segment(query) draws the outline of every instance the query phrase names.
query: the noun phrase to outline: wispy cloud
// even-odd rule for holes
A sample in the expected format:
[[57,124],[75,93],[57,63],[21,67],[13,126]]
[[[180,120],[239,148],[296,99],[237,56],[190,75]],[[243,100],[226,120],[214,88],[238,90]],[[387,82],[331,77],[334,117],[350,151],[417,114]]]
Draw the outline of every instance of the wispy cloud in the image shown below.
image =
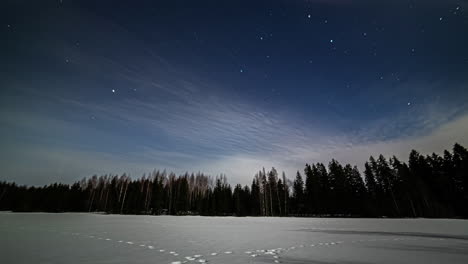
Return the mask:
[[[31,73],[34,81],[16,80],[5,85],[15,92],[1,97],[0,109],[0,133],[2,178],[38,184],[54,181],[70,181],[97,173],[116,173],[129,172],[136,176],[153,168],[164,168],[178,172],[198,170],[213,174],[226,173],[234,182],[248,183],[255,172],[263,167],[274,166],[291,176],[307,162],[327,162],[332,158],[361,166],[370,155],[396,155],[404,159],[412,147],[424,152],[439,151],[457,142],[467,145],[468,118],[466,102],[456,101],[418,100],[402,110],[376,114],[371,118],[359,118],[357,110],[350,119],[349,108],[372,105],[377,111],[383,102],[396,102],[404,106],[415,95],[425,94],[426,89],[442,90],[444,85],[457,85],[446,81],[410,81],[387,84],[382,81],[372,83],[366,91],[333,101],[321,112],[322,102],[316,102],[318,111],[308,118],[298,118],[295,112],[259,104],[232,92],[226,84],[205,79],[166,58],[127,29],[103,18],[76,11],[63,23],[48,23],[48,38],[38,38],[31,53],[52,54],[58,65],[53,65],[54,73],[66,61],[69,76],[52,75],[45,82],[40,70],[34,69]],[[345,0],[314,0],[313,3],[351,3]],[[61,27],[75,28],[73,40],[67,38],[69,30]],[[402,97],[400,91],[414,91]],[[329,126],[328,123],[342,123],[342,126]],[[68,13],[52,16],[57,20]],[[467,86],[459,85],[454,90],[462,90]],[[412,79],[428,80],[414,75]],[[113,41],[111,47],[103,39]],[[345,125],[352,122],[359,123],[353,126]],[[333,119],[316,118],[322,115]],[[76,43],[76,39],[83,39],[82,43]],[[81,80],[77,84],[68,80]],[[347,100],[355,104],[343,104]]]
[[[80,113],[93,116],[101,123],[112,123],[109,129],[96,127],[93,123],[68,120],[18,112],[3,112],[2,121],[15,130],[26,129],[30,134],[47,138],[35,139],[36,144],[26,145],[11,144],[9,149],[13,154],[4,160],[4,166],[11,175],[34,173],[32,168],[41,168],[38,174],[48,179],[56,179],[68,174],[73,174],[72,178],[90,175],[94,173],[129,172],[137,175],[155,168],[165,168],[181,173],[188,170],[203,171],[213,174],[227,173],[234,182],[248,183],[255,172],[262,167],[274,166],[291,176],[296,170],[302,170],[304,164],[310,162],[327,162],[333,158],[361,166],[370,155],[395,155],[404,159],[412,147],[425,153],[432,151],[441,151],[456,142],[468,144],[465,134],[468,129],[468,116],[463,106],[453,107],[425,105],[395,117],[366,124],[359,130],[352,133],[345,131],[323,131],[318,124],[304,124],[290,119],[288,115],[283,115],[239,102],[228,101],[215,97],[194,97],[189,100],[166,101],[151,97],[146,100],[124,99],[108,104],[85,103],[66,99],[62,102]],[[80,141],[81,146],[65,143],[79,134],[89,135],[98,140],[110,141],[123,145],[120,151],[97,150],[100,146],[93,146],[94,142]],[[116,127],[130,127],[137,131],[142,130],[154,136],[154,143],[141,142],[137,138],[134,145],[128,146],[128,139],[138,135],[132,132],[115,130]],[[161,147],[161,137],[171,141],[168,146]],[[52,143],[47,136],[48,130],[55,139]],[[34,165],[28,167],[19,160]],[[1,155],[8,157],[5,149]],[[56,175],[51,178],[48,174]]]

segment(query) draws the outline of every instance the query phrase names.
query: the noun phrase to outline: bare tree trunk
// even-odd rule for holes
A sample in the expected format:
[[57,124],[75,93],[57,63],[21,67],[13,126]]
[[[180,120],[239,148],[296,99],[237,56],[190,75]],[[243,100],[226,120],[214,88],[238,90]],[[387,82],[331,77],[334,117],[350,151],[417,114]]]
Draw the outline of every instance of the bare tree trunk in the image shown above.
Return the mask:
[[120,214],[124,213],[123,212],[123,209],[126,197],[126,195],[128,188],[128,184],[126,180],[125,183],[126,185],[124,194],[121,206]]
[[145,210],[147,214],[149,210],[149,208],[151,197],[151,192],[152,188],[149,187],[153,184],[150,183],[152,182],[148,180],[147,188],[146,193]]
[[278,187],[276,191],[278,202],[279,215],[281,216],[282,214],[281,206],[281,202],[279,193],[279,189]]
[[268,185],[270,185],[269,189],[270,197],[269,196],[270,200],[270,216],[273,216],[273,211],[272,196],[272,188],[271,184]]
[[103,185],[101,188],[100,196],[99,201],[99,206],[102,206],[102,200],[105,187],[106,186],[104,182]]
[[169,187],[168,185],[169,189],[169,206],[168,210],[169,214],[172,214],[172,210],[171,212],[172,208],[172,187],[171,180],[169,180]]
[[289,197],[288,196],[288,186],[286,181],[286,177],[284,173],[284,171],[282,177],[283,175],[284,191],[284,212],[286,216],[288,212],[287,209],[287,201]]
[[92,207],[94,199],[95,194],[94,189],[92,189],[91,194],[91,200],[89,208],[89,210],[87,211],[91,212]]
[[150,180],[146,181],[145,182],[143,185],[145,199],[144,203],[144,207],[145,213],[147,212],[148,196],[148,191],[149,181]]
[[124,188],[125,181],[123,181],[122,183],[121,181],[121,186],[119,194],[118,201],[119,203],[121,201],[121,197],[123,190],[123,186]]
[[398,216],[400,216],[400,212],[399,207],[396,201],[392,188],[390,188],[392,198],[398,214]]
[[107,189],[107,190],[105,202],[104,211],[107,212],[107,205],[108,201],[109,191],[110,188]]

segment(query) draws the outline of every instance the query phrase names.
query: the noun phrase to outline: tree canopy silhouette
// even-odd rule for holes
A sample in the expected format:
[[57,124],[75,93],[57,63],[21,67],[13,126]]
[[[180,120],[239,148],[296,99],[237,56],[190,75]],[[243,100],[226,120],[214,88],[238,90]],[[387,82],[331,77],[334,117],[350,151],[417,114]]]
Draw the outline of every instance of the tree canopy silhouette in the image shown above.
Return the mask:
[[365,164],[363,178],[356,166],[344,165],[333,159],[326,167],[323,163],[306,164],[303,173],[297,171],[295,178],[292,182],[283,173],[280,178],[275,167],[268,171],[263,169],[256,173],[250,187],[238,184],[232,189],[225,175],[213,177],[200,173],[178,175],[164,171],[154,171],[133,181],[128,175],[113,175],[93,176],[70,185],[57,183],[41,187],[18,186],[14,183],[0,182],[0,210],[7,210],[19,212],[104,212],[114,214],[164,214],[181,215],[192,214],[225,216],[229,215],[244,216],[308,216],[387,217],[468,217],[468,150],[460,145],[455,143],[452,152],[444,151],[442,156],[435,154],[424,156],[414,150],[410,152],[408,162],[402,162],[393,156],[388,159],[381,155],[376,159],[371,156]]

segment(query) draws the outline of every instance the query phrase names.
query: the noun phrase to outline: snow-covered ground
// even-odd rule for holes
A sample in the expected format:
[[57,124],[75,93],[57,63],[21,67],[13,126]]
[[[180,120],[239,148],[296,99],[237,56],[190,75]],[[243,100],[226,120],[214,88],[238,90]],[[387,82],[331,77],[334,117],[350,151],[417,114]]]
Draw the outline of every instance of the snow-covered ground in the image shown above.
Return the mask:
[[28,214],[0,213],[0,263],[159,263],[354,263],[468,263],[468,221],[460,220],[395,219],[336,219],[314,218],[258,218],[210,217],[132,216],[86,214]]

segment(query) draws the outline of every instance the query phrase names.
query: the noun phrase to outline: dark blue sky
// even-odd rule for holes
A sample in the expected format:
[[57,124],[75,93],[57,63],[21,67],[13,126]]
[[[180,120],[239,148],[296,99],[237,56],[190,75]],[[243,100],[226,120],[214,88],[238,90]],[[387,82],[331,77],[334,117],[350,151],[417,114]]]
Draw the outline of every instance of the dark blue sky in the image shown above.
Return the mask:
[[468,1],[406,1],[335,0],[233,1],[19,1],[8,0],[3,2],[0,14],[0,88],[0,153],[1,179],[40,185],[52,181],[69,182],[91,174],[130,172],[134,177],[158,167],[179,172],[200,170],[213,174],[226,173],[232,182],[247,183],[259,168],[274,166],[290,175],[307,162],[328,162],[332,157],[361,166],[370,155],[396,155],[404,159],[412,147],[425,153],[450,148],[456,142],[467,145],[468,119]]

